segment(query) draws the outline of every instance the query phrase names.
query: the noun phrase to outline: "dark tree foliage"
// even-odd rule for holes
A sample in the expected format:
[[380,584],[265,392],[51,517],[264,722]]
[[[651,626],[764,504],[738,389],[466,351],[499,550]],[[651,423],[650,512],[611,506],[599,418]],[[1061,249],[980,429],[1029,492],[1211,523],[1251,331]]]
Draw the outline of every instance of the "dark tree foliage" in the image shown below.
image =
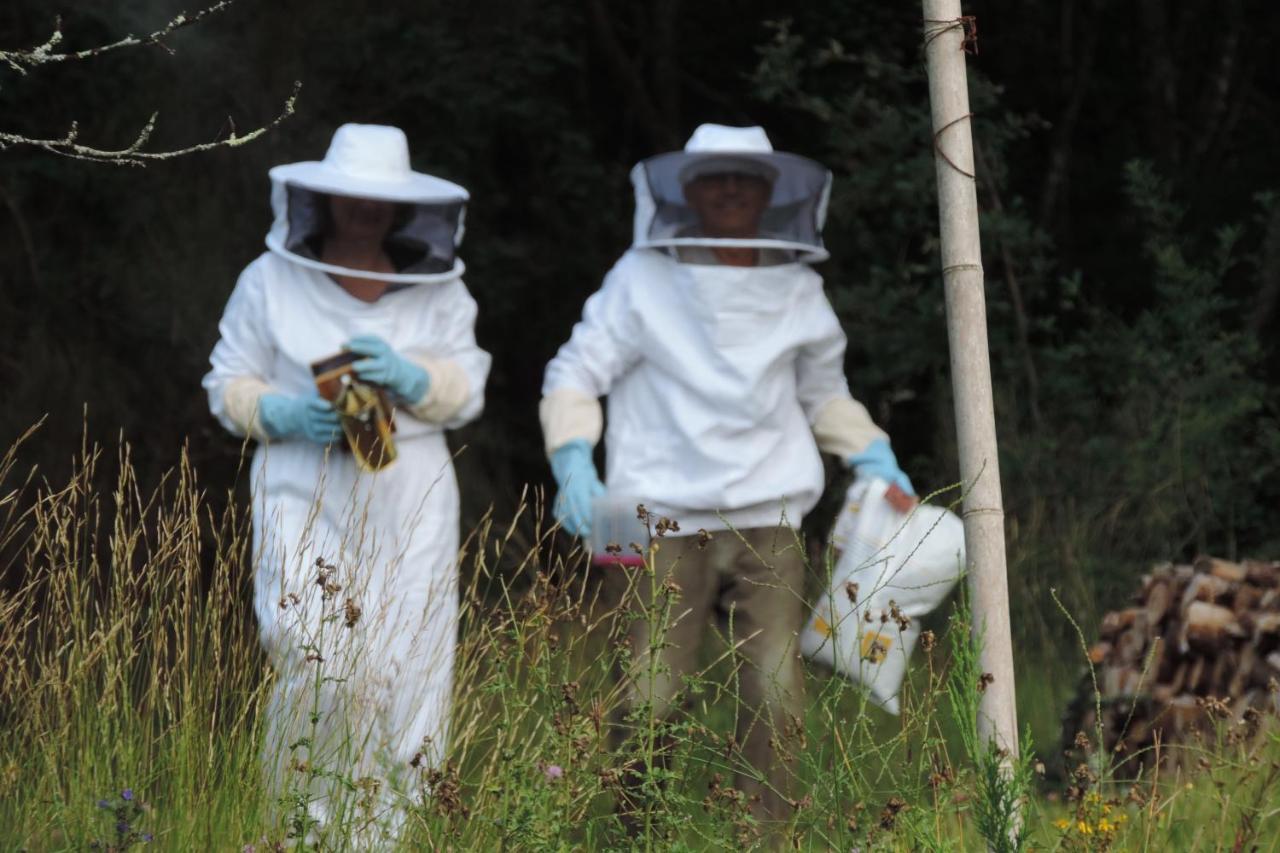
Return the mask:
[[[866,2],[479,2],[278,0],[240,4],[154,46],[20,76],[0,68],[0,112],[7,130],[51,135],[78,119],[83,138],[126,145],[153,110],[161,111],[155,144],[179,146],[267,122],[300,79],[298,114],[256,144],[133,168],[84,163],[18,147],[0,152],[0,438],[7,442],[44,414],[49,416],[29,454],[53,477],[80,447],[86,406],[89,436],[109,443],[122,433],[155,477],[185,443],[215,493],[233,487],[241,447],[211,420],[200,384],[223,305],[240,269],[259,253],[269,223],[268,166],[321,156],[334,127],[347,120],[397,124],[409,133],[416,167],[465,184],[473,195],[463,253],[481,310],[478,337],[495,358],[485,418],[456,436],[468,520],[511,507],[524,484],[548,482],[536,412],[543,367],[630,236],[629,167],[639,158],[678,146],[699,121],[765,124],[776,146],[817,158],[836,170],[823,275],[848,333],[851,387],[892,435],[905,466],[926,489],[956,480],[927,98],[916,5]],[[1280,297],[1280,181],[1280,85],[1266,51],[1280,33],[1280,17],[1261,1],[1083,3],[970,4],[979,21],[979,54],[970,60],[993,351],[1016,593],[1043,605],[1046,587],[1066,585],[1077,604],[1118,593],[1144,562],[1206,549],[1226,554],[1279,548],[1276,307]],[[68,44],[92,44],[147,30],[182,9],[178,0],[50,3],[14,0],[0,9],[0,32],[9,47],[43,42],[59,10]]]

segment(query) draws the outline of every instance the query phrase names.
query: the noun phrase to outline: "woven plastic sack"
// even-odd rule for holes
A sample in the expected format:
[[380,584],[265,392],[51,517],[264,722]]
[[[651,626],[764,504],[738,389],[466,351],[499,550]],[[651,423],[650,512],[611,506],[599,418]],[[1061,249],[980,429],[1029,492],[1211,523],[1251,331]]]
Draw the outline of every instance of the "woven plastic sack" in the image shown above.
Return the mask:
[[964,526],[955,513],[923,503],[906,513],[899,512],[885,497],[890,485],[881,479],[857,480],[848,490],[844,507],[831,535],[838,557],[827,590],[821,595],[801,636],[801,651],[807,658],[825,664],[868,689],[871,700],[896,716],[900,711],[898,696],[912,651],[919,635],[919,619],[940,605],[964,571]]

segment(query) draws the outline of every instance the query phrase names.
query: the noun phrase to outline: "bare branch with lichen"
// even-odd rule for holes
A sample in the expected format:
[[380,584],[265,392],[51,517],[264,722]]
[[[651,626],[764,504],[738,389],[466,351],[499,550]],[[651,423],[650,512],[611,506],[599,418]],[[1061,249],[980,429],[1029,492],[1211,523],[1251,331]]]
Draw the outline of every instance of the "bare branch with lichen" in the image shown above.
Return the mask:
[[158,30],[141,37],[129,35],[115,42],[77,51],[60,52],[55,49],[62,43],[61,17],[55,18],[54,31],[45,43],[27,50],[0,50],[0,61],[19,73],[25,74],[29,69],[47,64],[93,58],[119,49],[148,45],[157,45],[172,53],[162,40],[173,32],[196,23],[206,17],[223,11],[233,4],[236,0],[218,0],[220,1],[199,11],[195,14],[180,13]]
[[[232,130],[226,138],[168,151],[142,151],[143,146],[150,140],[158,119],[158,113],[153,113],[130,144],[120,149],[104,149],[80,144],[78,123],[73,121],[65,136],[54,138],[38,138],[0,130],[0,151],[17,146],[35,147],[70,158],[121,165],[141,166],[150,161],[164,160],[214,149],[239,147],[260,137],[294,114],[301,83],[295,80],[293,90],[280,113],[270,122],[246,134],[237,135],[230,120]],[[61,18],[55,18],[54,32],[42,45],[24,50],[0,50],[0,63],[25,76],[30,69],[53,63],[91,59],[120,49],[150,45],[159,46],[172,55],[174,51],[162,40],[179,29],[187,27],[232,5],[236,0],[219,0],[194,14],[180,13],[162,27],[144,36],[129,35],[115,42],[75,51],[58,51],[62,39]]]
[[280,113],[270,122],[246,134],[238,135],[233,130],[226,138],[169,151],[141,151],[152,134],[159,114],[154,112],[131,144],[121,149],[101,149],[78,144],[78,126],[74,121],[66,135],[59,138],[41,139],[0,131],[0,151],[13,146],[22,145],[36,147],[70,158],[125,165],[144,165],[150,161],[158,161],[219,148],[233,148],[249,143],[277,126],[294,113],[301,82],[295,81],[293,90]]

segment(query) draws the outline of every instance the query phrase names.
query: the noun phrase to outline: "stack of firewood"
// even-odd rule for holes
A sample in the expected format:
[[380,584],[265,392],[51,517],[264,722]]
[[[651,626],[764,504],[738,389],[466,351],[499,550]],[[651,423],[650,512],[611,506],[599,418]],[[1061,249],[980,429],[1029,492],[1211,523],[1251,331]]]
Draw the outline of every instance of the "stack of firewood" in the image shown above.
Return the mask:
[[1120,764],[1134,771],[1178,752],[1156,748],[1203,739],[1207,732],[1234,728],[1245,734],[1257,731],[1263,716],[1273,716],[1280,698],[1280,563],[1248,560],[1238,563],[1203,556],[1192,565],[1159,565],[1144,577],[1132,606],[1104,615],[1099,641],[1088,651],[1094,674],[1087,674],[1063,724],[1068,754],[1095,748],[1099,705],[1103,747],[1121,759]]

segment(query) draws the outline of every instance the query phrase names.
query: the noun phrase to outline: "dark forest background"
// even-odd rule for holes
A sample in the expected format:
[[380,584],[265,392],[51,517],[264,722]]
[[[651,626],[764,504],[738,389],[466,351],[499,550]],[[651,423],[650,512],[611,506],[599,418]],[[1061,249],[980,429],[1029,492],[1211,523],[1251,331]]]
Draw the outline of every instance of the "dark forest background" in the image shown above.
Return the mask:
[[[536,414],[542,369],[629,238],[633,202],[626,173],[637,159],[680,146],[698,122],[763,123],[777,147],[821,160],[837,173],[826,238],[833,258],[819,267],[848,334],[850,386],[889,431],[906,470],[927,490],[957,480],[919,7],[911,3],[861,2],[491,2],[246,0],[153,46],[20,74],[0,67],[0,130],[60,136],[74,119],[86,144],[127,145],[154,109],[161,113],[152,147],[182,147],[267,123],[301,80],[297,115],[254,144],[134,168],[79,162],[27,147],[0,151],[0,445],[48,415],[23,455],[55,483],[87,437],[112,447],[122,435],[152,481],[187,447],[211,495],[235,490],[241,445],[214,424],[200,386],[221,311],[238,273],[260,251],[269,223],[268,167],[322,156],[334,127],[346,120],[396,124],[409,134],[416,168],[460,182],[473,192],[463,253],[481,310],[477,336],[495,358],[484,419],[456,435],[468,524],[490,507],[509,515],[524,484],[549,485]],[[969,60],[1015,616],[1022,649],[1052,648],[1066,631],[1047,594],[1055,586],[1086,623],[1129,592],[1148,563],[1198,554],[1280,556],[1280,433],[1276,425],[1280,364],[1280,69],[1269,57],[1280,37],[1280,12],[1263,0],[1037,2],[973,2],[980,53]],[[6,48],[43,43],[60,12],[67,46],[87,46],[158,28],[191,0],[11,1],[0,7],[0,40]]]

